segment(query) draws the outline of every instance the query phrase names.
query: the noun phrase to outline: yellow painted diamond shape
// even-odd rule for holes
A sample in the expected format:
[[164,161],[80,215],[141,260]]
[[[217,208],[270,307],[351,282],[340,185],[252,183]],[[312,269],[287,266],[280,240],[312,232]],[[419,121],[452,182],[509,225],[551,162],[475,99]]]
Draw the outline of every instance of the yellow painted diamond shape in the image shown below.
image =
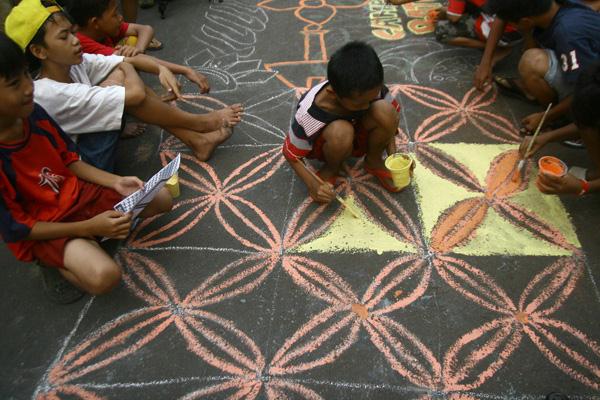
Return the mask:
[[[570,252],[538,238],[529,232],[515,226],[490,209],[482,224],[469,242],[452,250],[456,253],[470,255],[546,255],[551,256],[569,255]],[[417,190],[417,198],[420,205],[423,230],[427,239],[431,239],[431,232],[443,212],[461,200],[481,196],[481,194],[467,190],[439,177],[420,164],[415,171],[415,182]],[[571,244],[581,247],[567,212],[557,196],[550,196],[540,193],[532,182],[536,178],[534,172],[528,189],[511,197],[511,201],[537,214],[541,220],[559,230]],[[472,171],[481,185],[485,186],[485,178],[492,161],[503,152],[516,149],[516,145],[491,145],[458,143],[454,144],[438,144],[430,145],[453,157]]]

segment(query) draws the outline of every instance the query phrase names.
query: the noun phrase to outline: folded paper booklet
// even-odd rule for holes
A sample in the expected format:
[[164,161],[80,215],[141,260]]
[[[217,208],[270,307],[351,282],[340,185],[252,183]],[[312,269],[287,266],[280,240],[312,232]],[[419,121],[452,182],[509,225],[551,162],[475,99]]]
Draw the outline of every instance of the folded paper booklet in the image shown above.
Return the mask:
[[178,171],[180,164],[180,153],[172,161],[159,171],[146,182],[143,188],[130,195],[114,206],[114,210],[124,213],[132,212],[132,217],[134,218],[151,202],[158,192],[173,175]]

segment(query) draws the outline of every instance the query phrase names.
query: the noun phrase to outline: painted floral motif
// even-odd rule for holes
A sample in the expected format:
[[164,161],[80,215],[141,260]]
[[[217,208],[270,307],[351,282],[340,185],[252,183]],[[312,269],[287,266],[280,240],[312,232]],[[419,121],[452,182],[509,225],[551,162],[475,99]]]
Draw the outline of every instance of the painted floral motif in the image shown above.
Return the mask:
[[[39,399],[101,399],[105,389],[118,390],[128,384],[93,383],[107,369],[118,374],[119,362],[139,355],[161,337],[175,335],[182,340],[188,353],[218,373],[213,382],[198,382],[181,399],[235,398],[239,399],[324,398],[309,372],[334,368],[339,359],[358,346],[367,346],[420,399],[440,398],[471,400],[485,397],[485,384],[511,366],[518,349],[531,343],[556,369],[588,389],[600,390],[600,343],[570,322],[563,310],[585,277],[583,253],[564,236],[560,229],[549,224],[536,213],[516,203],[513,198],[526,189],[528,180],[513,182],[510,175],[518,157],[514,150],[502,152],[493,159],[483,182],[464,164],[434,145],[468,124],[492,142],[513,143],[517,140],[512,123],[486,110],[495,101],[495,93],[469,91],[460,102],[440,90],[414,85],[392,85],[394,92],[411,100],[435,112],[423,120],[412,137],[400,131],[397,145],[414,153],[420,165],[438,177],[475,194],[454,204],[440,214],[429,235],[425,235],[419,215],[411,214],[397,196],[387,193],[357,162],[335,188],[342,195],[352,197],[368,219],[399,242],[410,244],[411,251],[388,252],[380,258],[373,254],[370,263],[378,268],[364,289],[359,290],[317,254],[297,251],[299,247],[319,238],[344,212],[338,205],[321,206],[305,198],[286,219],[282,229],[273,221],[272,209],[262,209],[246,195],[252,190],[268,188],[275,174],[292,173],[285,170],[280,147],[263,148],[224,176],[208,164],[183,153],[179,177],[183,195],[170,214],[143,220],[116,257],[125,270],[124,281],[128,291],[144,304],[119,316],[69,346],[50,369],[35,395]],[[485,269],[486,257],[467,260],[454,252],[471,239],[490,210],[539,238],[566,251],[569,255],[552,259],[527,282],[518,283],[522,292],[516,299]],[[273,277],[282,275],[315,311],[301,320],[274,349],[266,349],[236,322],[214,311],[216,307],[256,294]],[[171,245],[180,238],[189,237],[209,216],[219,221],[220,234],[227,235],[237,247],[229,264],[211,266],[210,275],[184,294],[173,281],[168,268],[152,256],[151,250]],[[480,325],[451,339],[445,348],[433,349],[429,337],[418,332],[404,316],[430,293],[434,282],[440,282],[466,304],[482,309]],[[177,142],[166,143],[161,154],[164,165],[176,155]]]

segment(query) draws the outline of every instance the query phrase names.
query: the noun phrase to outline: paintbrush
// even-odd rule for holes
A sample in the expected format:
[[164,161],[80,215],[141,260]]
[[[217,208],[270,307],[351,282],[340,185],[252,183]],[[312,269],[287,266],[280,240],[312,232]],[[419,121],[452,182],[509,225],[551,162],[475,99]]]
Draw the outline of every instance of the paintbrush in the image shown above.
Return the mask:
[[[352,206],[348,204],[346,200],[345,200],[340,196],[336,193],[335,195],[338,202],[344,206],[355,218],[360,219],[361,219],[360,215],[354,210]],[[325,183],[320,177],[309,168],[306,165],[303,160],[299,159],[298,160],[299,162],[309,174],[321,184],[321,185]]]
[[525,162],[528,157],[534,142],[538,135],[549,111],[552,106],[552,103],[550,103],[547,108],[543,115],[529,144],[523,158],[519,159],[516,170],[513,176],[513,181],[516,181],[518,177],[522,176],[524,165],[525,167]]

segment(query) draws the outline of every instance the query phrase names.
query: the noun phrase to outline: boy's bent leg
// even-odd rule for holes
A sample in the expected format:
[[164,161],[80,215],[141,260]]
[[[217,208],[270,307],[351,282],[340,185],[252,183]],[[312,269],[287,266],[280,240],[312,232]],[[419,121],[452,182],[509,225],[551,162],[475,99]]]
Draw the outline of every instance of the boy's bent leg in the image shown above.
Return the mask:
[[551,69],[551,55],[544,49],[533,48],[525,51],[520,60],[518,68],[520,76],[522,80],[523,87],[527,93],[535,98],[541,105],[546,105],[555,100],[557,96],[556,92],[551,86],[547,80],[552,77],[547,76]]
[[325,165],[320,169],[319,174],[322,179],[326,181],[337,176],[344,161],[348,159],[352,153],[354,137],[354,128],[352,124],[343,120],[336,120],[326,126],[321,134],[323,138],[324,142],[322,149]]
[[234,105],[215,111],[205,114],[194,114],[186,112],[176,107],[172,107],[164,103],[153,91],[146,87],[146,96],[143,102],[137,106],[126,107],[126,111],[140,120],[147,123],[157,125],[166,129],[167,127],[187,129],[201,133],[215,131],[224,126],[232,126],[238,123],[241,119],[242,107]]
[[[382,155],[385,149],[396,148],[389,145],[393,143],[398,128],[399,120],[399,113],[392,104],[385,100],[380,100],[373,103],[368,113],[361,121],[363,128],[367,130],[367,149],[365,159],[365,167],[374,170],[380,170],[387,171]],[[378,176],[379,181],[383,179],[387,182],[383,185],[392,188],[394,187],[391,177],[382,177]]]
[[384,162],[382,158],[383,150],[386,149],[389,143],[394,140],[394,137],[397,132],[399,121],[399,114],[394,106],[385,100],[380,100],[373,103],[367,115],[361,121],[361,123],[368,133],[367,149],[365,161],[370,168],[384,168]]
[[168,190],[164,186],[157,194],[151,202],[144,209],[140,214],[140,217],[145,218],[170,211],[172,209],[173,201],[172,197]]
[[115,262],[95,241],[81,238],[77,238],[69,241],[66,245],[64,251],[64,264],[65,268],[60,270],[64,277],[76,286],[89,293],[94,295],[103,294],[108,292],[119,284],[121,277],[121,269]]

